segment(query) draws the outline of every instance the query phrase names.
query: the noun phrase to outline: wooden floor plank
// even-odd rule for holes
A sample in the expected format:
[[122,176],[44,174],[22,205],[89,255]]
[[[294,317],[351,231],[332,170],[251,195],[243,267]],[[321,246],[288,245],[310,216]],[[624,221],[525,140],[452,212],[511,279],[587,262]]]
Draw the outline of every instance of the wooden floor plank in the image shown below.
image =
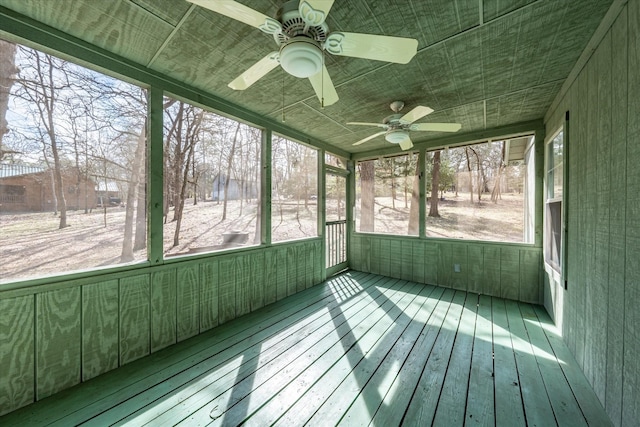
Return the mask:
[[505,305],[516,362],[525,412],[528,425],[543,426],[553,426],[557,424],[545,385],[530,342],[522,321],[517,303],[506,300]]
[[432,315],[427,322],[404,364],[402,365],[401,370],[392,383],[372,419],[369,425],[382,426],[394,426],[399,425],[409,404],[419,380],[426,360],[430,357],[433,347],[442,327],[454,296],[454,291],[450,289],[445,289]]
[[[324,325],[324,334],[332,330],[330,311],[338,306],[337,302],[322,301],[327,310],[318,310],[319,305],[311,304],[306,310],[300,311],[301,319],[294,323],[288,322],[279,322],[215,354],[215,360],[205,359],[198,363],[193,362],[191,369],[182,372],[146,390],[144,394],[138,395],[92,419],[87,425],[103,426],[106,421],[112,423],[119,420],[125,422],[133,420],[138,424],[151,421],[165,411],[170,410],[180,401],[184,405],[188,398],[204,389],[215,379],[218,387],[225,385],[233,386],[235,375],[250,375],[256,368],[247,368],[255,358],[259,358],[258,367],[265,364],[282,353],[299,344],[301,340],[318,331]],[[367,304],[365,299],[354,299],[344,303],[347,308],[360,304]],[[377,279],[373,276],[370,281],[363,282],[364,287],[376,285]],[[163,397],[164,399],[160,404],[155,402]]]
[[152,425],[272,425],[372,425],[379,426],[412,425],[453,426],[612,425],[596,396],[552,322],[542,307],[409,282],[371,274],[347,272],[316,286],[82,384],[0,418],[0,425]]
[[569,349],[563,341],[561,334],[543,307],[535,306],[534,310],[536,313],[540,326],[543,330],[556,358],[559,360],[564,377],[589,424],[593,426],[598,426],[609,427],[613,425],[604,410],[594,391],[589,384],[583,372],[581,371]]
[[494,380],[492,314],[491,298],[482,294],[479,298],[475,329],[473,350],[466,406],[465,426],[495,426],[494,402]]
[[527,332],[530,343],[542,376],[557,423],[561,426],[568,425],[579,427],[588,425],[567,382],[562,380],[564,376],[559,363],[553,352],[539,323],[533,307],[529,304],[519,303],[519,307],[522,321]]
[[466,297],[466,292],[456,291],[453,300],[442,327],[427,361],[413,396],[402,421],[402,425],[409,426],[416,426],[431,425],[435,413],[443,382],[448,365]]
[[492,298],[492,326],[494,361],[494,396],[496,427],[521,426],[526,425],[518,372],[516,366],[515,357],[504,301],[499,298]]
[[386,356],[383,362],[378,366],[370,379],[355,399],[340,421],[340,425],[359,426],[366,426],[376,412],[391,389],[394,382],[400,373],[411,351],[415,346],[433,314],[444,290],[443,288],[435,288],[429,295],[424,302],[422,309],[417,312],[410,326],[404,332],[393,348]]
[[[414,320],[418,313],[426,311],[423,306],[428,300],[429,294],[433,291],[432,287],[423,286],[418,289],[420,293],[404,311],[396,318],[391,320],[391,326],[376,342],[373,349],[364,348],[360,346],[349,353],[354,354],[350,361],[354,368],[347,375],[335,390],[330,390],[330,396],[324,400],[322,404],[310,420],[310,425],[325,423],[332,425],[338,424],[351,405],[359,396],[363,396],[363,390],[372,376],[381,365],[385,367],[398,362],[398,356],[408,352],[409,344],[413,342],[423,326]],[[377,408],[377,401],[381,400],[380,390],[375,390],[374,399],[364,402],[370,406],[367,410],[356,413],[354,419],[363,420],[370,418]],[[333,372],[328,372],[327,375],[334,383],[341,377]],[[410,336],[401,339],[406,333]],[[373,389],[369,388],[370,394]],[[389,361],[384,364],[385,359]],[[324,384],[319,385],[324,388]]]
[[[336,330],[342,326],[347,326],[339,335],[339,339],[325,352],[311,357],[304,355],[294,364],[289,365],[286,374],[273,375],[268,382],[253,390],[245,406],[241,409],[234,407],[227,416],[219,418],[220,422],[212,425],[237,425],[274,397],[279,395],[291,402],[294,397],[291,392],[300,388],[300,384],[304,385],[313,384],[329,370],[351,369],[349,358],[349,353],[360,346],[365,347],[373,344],[390,325],[390,316],[394,316],[393,312],[399,312],[407,307],[416,295],[414,293],[418,285],[405,282],[398,282],[403,284],[402,292],[398,292],[388,297],[384,295],[381,304],[373,308],[369,316],[361,321],[354,317],[339,315],[336,319]],[[305,406],[294,411],[296,420],[304,420],[313,414],[310,407]],[[324,381],[323,389],[332,387]],[[328,381],[333,377],[329,376]]]
[[464,423],[466,406],[459,403],[466,400],[470,370],[471,360],[470,356],[473,352],[473,348],[478,300],[478,295],[469,293],[466,298],[461,318],[453,347],[452,352],[435,414],[434,425],[457,425],[462,426]]
[[[298,345],[293,347],[275,359],[269,360],[261,366],[243,358],[242,363],[244,367],[239,369],[237,373],[224,381],[217,381],[213,382],[188,399],[178,400],[181,406],[175,406],[149,423],[153,425],[173,425],[179,422],[192,423],[206,423],[211,421],[211,416],[220,417],[237,402],[250,393],[261,384],[284,369],[289,367],[291,361],[325,351],[325,346],[332,344],[339,339],[333,335],[336,329],[329,318],[326,322],[328,327],[308,336]],[[375,298],[360,300],[354,305],[350,307],[355,319],[366,319],[370,312],[367,306],[375,306]],[[392,294],[398,293],[399,288],[392,285],[384,290]],[[348,325],[343,328],[348,331]]]

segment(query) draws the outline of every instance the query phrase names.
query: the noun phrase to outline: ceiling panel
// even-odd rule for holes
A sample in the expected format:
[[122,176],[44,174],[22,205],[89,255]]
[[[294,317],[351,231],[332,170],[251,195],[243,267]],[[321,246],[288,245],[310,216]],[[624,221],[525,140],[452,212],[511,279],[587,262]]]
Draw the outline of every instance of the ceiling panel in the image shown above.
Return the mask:
[[[297,79],[276,68],[245,91],[234,91],[226,85],[278,46],[272,37],[252,27],[181,0],[0,0],[0,4],[39,21],[226,100],[251,111],[280,121],[285,106],[286,126],[351,152],[359,152],[390,147],[381,136],[362,146],[353,147],[352,143],[379,129],[347,126],[348,121],[378,122],[390,114],[389,103],[395,100],[405,101],[405,112],[417,105],[427,105],[436,111],[421,121],[460,122],[465,133],[541,118],[608,9],[613,0],[347,0],[335,2],[327,20],[329,31],[359,32],[417,38],[418,54],[406,65],[325,54],[325,62],[340,99],[336,104],[322,108],[307,79]],[[238,0],[243,4],[274,18],[283,0]],[[424,132],[419,140],[436,140],[444,135]]]

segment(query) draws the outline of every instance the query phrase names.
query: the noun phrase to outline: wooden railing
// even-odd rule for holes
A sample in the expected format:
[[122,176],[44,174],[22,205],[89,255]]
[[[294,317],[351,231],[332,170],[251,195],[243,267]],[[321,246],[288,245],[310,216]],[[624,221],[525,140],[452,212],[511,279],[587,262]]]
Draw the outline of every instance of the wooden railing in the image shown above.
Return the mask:
[[347,262],[346,251],[346,220],[339,220],[337,221],[332,221],[326,222],[325,236],[326,242],[326,267],[328,268]]

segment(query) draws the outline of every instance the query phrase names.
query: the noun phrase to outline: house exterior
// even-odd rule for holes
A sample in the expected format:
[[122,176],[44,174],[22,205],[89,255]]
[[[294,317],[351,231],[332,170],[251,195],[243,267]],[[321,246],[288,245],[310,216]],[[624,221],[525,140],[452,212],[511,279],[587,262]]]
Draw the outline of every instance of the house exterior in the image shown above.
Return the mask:
[[250,199],[257,198],[259,193],[258,183],[254,181],[239,180],[234,178],[229,178],[225,175],[220,175],[214,179],[212,187],[212,198],[214,201],[219,200],[223,200],[225,196],[225,186],[228,179],[227,200],[238,200],[241,198]]
[[[43,212],[55,210],[55,201],[52,170],[37,166],[17,164],[0,164],[0,212]],[[96,194],[95,183],[90,179],[86,179],[74,168],[62,170],[64,193],[68,210],[91,209],[96,206]]]

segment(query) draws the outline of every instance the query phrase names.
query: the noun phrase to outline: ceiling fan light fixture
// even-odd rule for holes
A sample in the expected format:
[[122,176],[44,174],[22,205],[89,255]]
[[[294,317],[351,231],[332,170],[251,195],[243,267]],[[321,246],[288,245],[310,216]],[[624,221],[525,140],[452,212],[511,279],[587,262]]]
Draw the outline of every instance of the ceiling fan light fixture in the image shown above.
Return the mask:
[[288,73],[299,78],[307,78],[319,73],[322,69],[322,52],[320,46],[312,40],[306,37],[295,37],[283,46],[280,51],[280,63],[283,69]]
[[408,131],[400,129],[396,129],[389,132],[385,135],[385,139],[390,143],[395,144],[399,144],[407,140],[409,140],[409,135]]

